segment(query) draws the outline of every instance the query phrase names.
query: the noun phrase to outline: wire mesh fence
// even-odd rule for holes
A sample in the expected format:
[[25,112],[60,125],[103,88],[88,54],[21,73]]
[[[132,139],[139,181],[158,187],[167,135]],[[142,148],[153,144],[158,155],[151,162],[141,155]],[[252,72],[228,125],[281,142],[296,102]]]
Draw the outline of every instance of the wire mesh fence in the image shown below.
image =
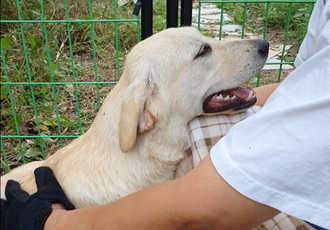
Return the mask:
[[[67,143],[83,134],[88,128],[107,94],[120,78],[124,59],[130,48],[140,40],[140,18],[131,14],[135,5],[129,4],[119,8],[115,0],[111,2],[67,0],[61,1],[15,1],[1,0],[1,153],[1,170],[2,174],[19,165],[36,160],[42,160]],[[267,30],[276,15],[276,5],[286,5],[285,11],[277,12],[286,15],[283,30],[283,44],[278,62],[269,62],[265,65],[279,65],[277,81],[281,81],[282,65],[288,64],[292,65],[293,61],[284,59],[285,55],[288,35],[292,29],[291,23],[300,12],[308,20],[301,22],[305,28],[316,0],[297,1],[293,0],[284,1],[270,0],[246,0],[244,1],[198,1],[198,19],[197,28],[203,31],[201,27],[201,9],[204,4],[216,4],[221,11],[218,24],[218,35],[219,41],[223,39],[224,12],[232,10],[229,6],[238,6],[234,10],[241,25],[240,38],[245,38],[246,31],[250,29],[249,13],[253,12],[257,19],[252,21],[263,21],[257,25],[258,31],[262,31],[261,36],[267,39]],[[262,14],[254,8],[254,5],[262,6]],[[259,84],[260,74],[255,82]]]
[[[49,149],[57,140],[63,148],[63,139],[70,139],[75,138],[83,134],[83,127],[88,125],[83,119],[88,120],[89,111],[97,111],[101,104],[101,98],[106,96],[101,86],[116,84],[120,76],[121,62],[124,50],[131,47],[130,42],[134,44],[138,42],[140,37],[139,18],[130,14],[131,8],[117,10],[116,2],[89,1],[80,9],[78,1],[67,2],[66,0],[62,3],[54,1],[52,8],[50,0],[45,8],[42,1],[38,1],[36,5],[17,1],[12,5],[5,2],[1,4],[4,8],[2,13],[1,28],[8,36],[2,36],[1,43],[1,57],[2,61],[1,76],[1,100],[3,100],[1,111],[2,122],[1,127],[1,136],[2,168],[9,170],[8,158],[12,161],[25,163],[32,158],[46,158],[45,149]],[[89,98],[82,98],[82,94],[90,93],[94,94],[92,105],[88,106],[81,103]],[[102,61],[109,57],[112,61],[107,63],[111,71],[100,70],[104,66]],[[131,24],[124,30],[136,30],[129,34],[125,31],[123,36],[123,24]],[[86,56],[89,66],[86,66],[79,56]],[[9,10],[14,11],[14,4],[17,10],[8,17],[4,17]],[[68,100],[72,105],[63,105]],[[30,122],[31,128],[25,122]],[[131,18],[122,18],[127,15]],[[126,35],[125,40],[121,39]]]

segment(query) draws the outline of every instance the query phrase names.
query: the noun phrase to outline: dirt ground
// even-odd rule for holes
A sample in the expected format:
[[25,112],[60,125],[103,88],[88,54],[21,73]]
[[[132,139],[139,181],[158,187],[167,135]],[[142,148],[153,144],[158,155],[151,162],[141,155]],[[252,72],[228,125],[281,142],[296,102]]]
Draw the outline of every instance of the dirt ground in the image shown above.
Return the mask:
[[[282,30],[269,28],[267,32],[267,33],[266,37],[270,44],[283,44],[284,40],[284,36],[285,32]],[[265,84],[274,83],[278,81],[279,74],[279,70],[273,70],[269,71],[263,71],[264,73],[265,74],[261,75],[260,82],[260,86]],[[293,61],[295,58],[297,54],[299,49],[299,44],[298,46],[297,42],[292,39],[289,39],[286,41],[286,45],[292,45],[292,47],[285,52],[284,61]],[[292,72],[293,69],[289,70],[283,70],[281,71],[280,82],[284,80],[287,75]]]

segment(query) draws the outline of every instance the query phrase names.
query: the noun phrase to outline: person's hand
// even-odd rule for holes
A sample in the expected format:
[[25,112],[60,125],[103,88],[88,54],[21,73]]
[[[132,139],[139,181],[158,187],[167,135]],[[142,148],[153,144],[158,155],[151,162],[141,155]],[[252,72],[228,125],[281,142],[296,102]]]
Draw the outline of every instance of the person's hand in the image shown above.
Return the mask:
[[66,210],[71,210],[75,209],[74,205],[68,200],[50,168],[46,167],[39,167],[34,172],[38,191],[34,194],[30,195],[21,189],[20,185],[16,181],[10,180],[7,183],[5,190],[7,201],[1,199],[1,229],[12,230],[26,230],[43,229],[45,222],[52,210],[52,203],[61,203]]

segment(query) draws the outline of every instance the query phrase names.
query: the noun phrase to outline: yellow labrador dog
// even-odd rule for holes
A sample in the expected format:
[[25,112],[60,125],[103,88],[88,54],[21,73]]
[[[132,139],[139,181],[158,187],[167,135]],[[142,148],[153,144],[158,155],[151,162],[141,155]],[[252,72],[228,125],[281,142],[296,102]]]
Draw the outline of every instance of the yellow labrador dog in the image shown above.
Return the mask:
[[141,42],[134,47],[127,57],[124,71],[119,82],[106,98],[91,127],[86,133],[66,146],[44,161],[30,163],[17,168],[1,178],[1,198],[5,198],[4,191],[7,180],[12,179],[17,180],[25,190],[31,193],[36,191],[33,171],[40,166],[46,166],[51,167],[70,201],[78,208],[107,203],[151,185],[167,181],[174,178],[176,167],[184,155],[183,151],[188,139],[187,123],[195,117],[205,114],[237,112],[254,104],[256,100],[254,93],[251,88],[237,88],[257,73],[264,66],[268,53],[269,45],[266,40],[248,40],[223,42],[201,35],[198,30],[189,27],[164,30]]

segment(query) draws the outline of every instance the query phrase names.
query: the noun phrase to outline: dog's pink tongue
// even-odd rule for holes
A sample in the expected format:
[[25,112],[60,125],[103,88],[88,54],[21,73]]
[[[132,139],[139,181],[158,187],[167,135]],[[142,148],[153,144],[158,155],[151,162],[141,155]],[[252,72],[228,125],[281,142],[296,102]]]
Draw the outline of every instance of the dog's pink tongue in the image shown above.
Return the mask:
[[232,95],[236,95],[236,97],[241,98],[245,98],[249,96],[250,92],[252,89],[252,88],[248,86],[244,88],[239,88],[231,89],[227,90],[227,93]]

